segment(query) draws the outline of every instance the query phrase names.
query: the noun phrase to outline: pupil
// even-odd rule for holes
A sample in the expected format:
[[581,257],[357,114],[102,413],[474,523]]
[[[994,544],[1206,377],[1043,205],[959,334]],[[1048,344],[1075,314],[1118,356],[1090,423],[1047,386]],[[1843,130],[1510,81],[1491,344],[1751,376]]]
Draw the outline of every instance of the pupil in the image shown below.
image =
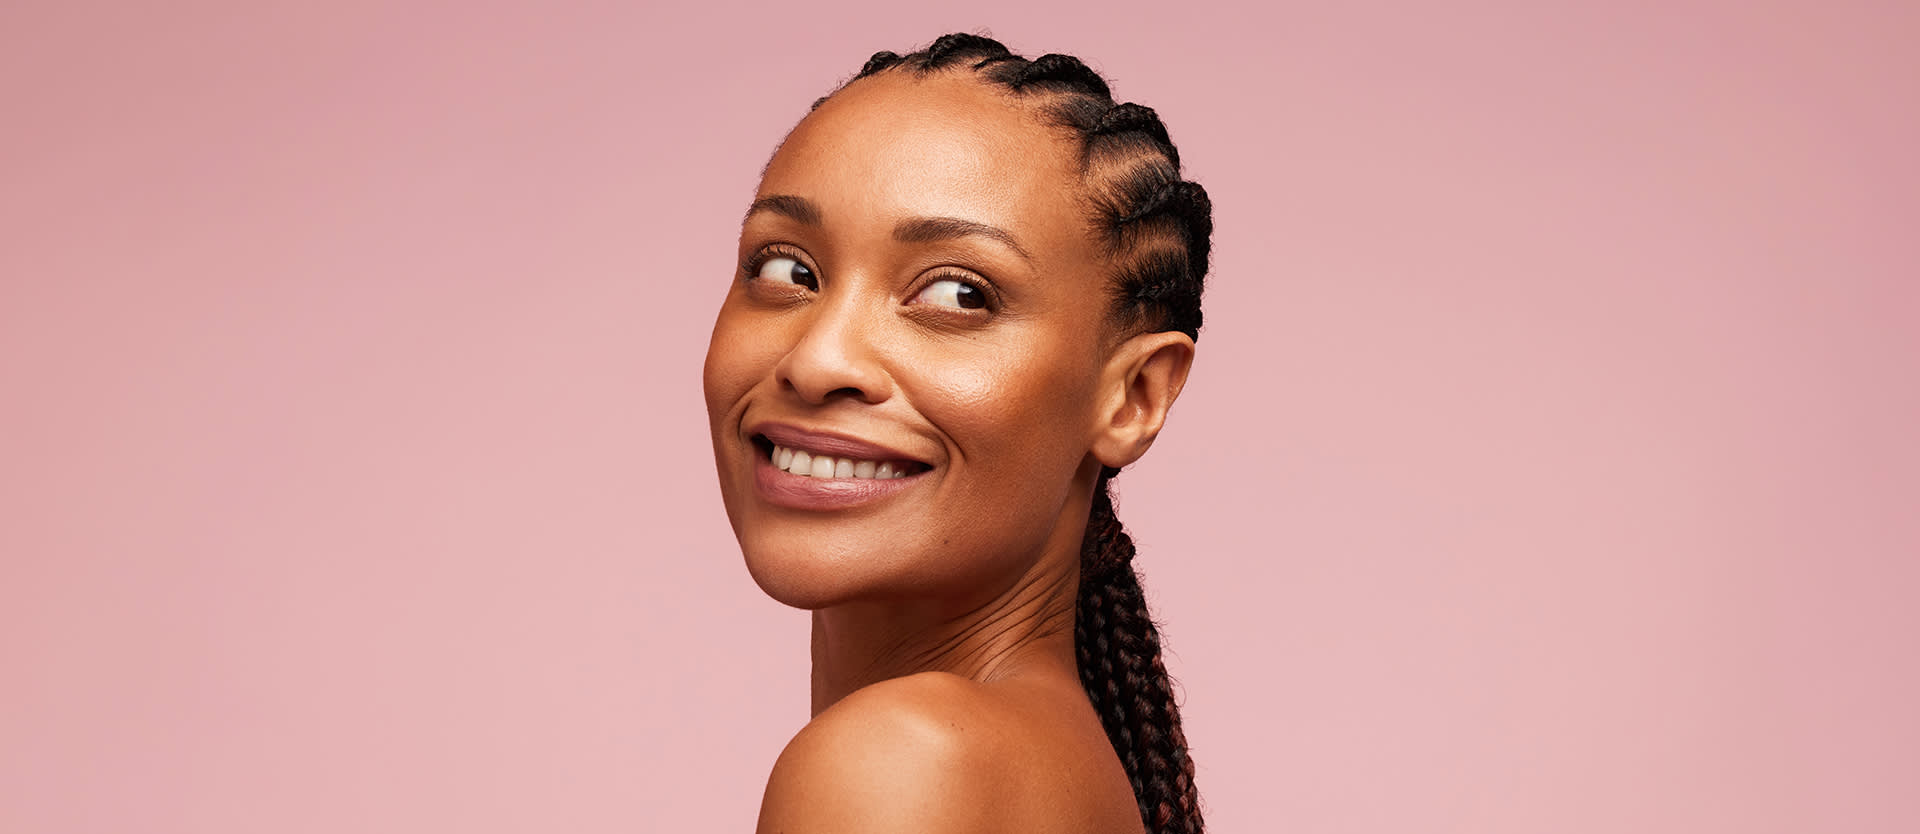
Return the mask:
[[971,309],[981,308],[985,306],[984,295],[974,288],[961,283],[956,290],[956,301],[960,307]]
[[817,289],[817,283],[810,269],[803,265],[795,263],[791,271],[793,282],[811,289]]

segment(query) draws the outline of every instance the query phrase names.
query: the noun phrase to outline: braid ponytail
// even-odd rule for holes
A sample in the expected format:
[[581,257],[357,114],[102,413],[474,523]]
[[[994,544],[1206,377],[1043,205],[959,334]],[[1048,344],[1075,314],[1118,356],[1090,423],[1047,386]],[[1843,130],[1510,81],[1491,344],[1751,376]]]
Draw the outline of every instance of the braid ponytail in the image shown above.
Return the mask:
[[1199,834],[1204,829],[1193,770],[1170,677],[1164,667],[1158,630],[1152,619],[1132,561],[1136,548],[1114,513],[1107,476],[1104,472],[1098,483],[1082,552],[1082,574],[1077,606],[1075,645],[1081,679],[1131,782],[1142,819],[1153,834]]
[[[1179,154],[1155,111],[1139,104],[1114,102],[1106,80],[1075,57],[1051,53],[1029,62],[990,38],[965,33],[945,35],[923,50],[906,55],[877,52],[848,83],[882,72],[905,71],[921,76],[961,66],[1023,99],[1034,99],[1051,124],[1071,133],[1079,142],[1089,204],[1089,223],[1106,243],[1113,270],[1109,290],[1113,320],[1123,327],[1144,332],[1179,331],[1197,339],[1202,320],[1200,301],[1210,257],[1211,203],[1203,187],[1181,178]],[[1162,661],[1160,638],[1132,564],[1134,545],[1115,515],[1108,483],[1119,470],[1104,468],[1099,475],[1083,541],[1075,629],[1076,661],[1083,685],[1127,774],[1148,834],[1201,834],[1202,813],[1173,686]]]

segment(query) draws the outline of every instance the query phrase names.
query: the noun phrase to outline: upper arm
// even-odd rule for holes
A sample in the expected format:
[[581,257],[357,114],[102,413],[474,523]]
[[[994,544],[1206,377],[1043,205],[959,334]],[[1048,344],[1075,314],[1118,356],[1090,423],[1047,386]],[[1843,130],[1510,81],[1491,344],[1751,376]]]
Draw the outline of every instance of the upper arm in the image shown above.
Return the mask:
[[1005,809],[994,807],[1002,770],[995,768],[992,750],[1003,741],[990,720],[968,706],[958,683],[901,679],[863,689],[820,715],[791,741],[778,759],[768,783],[758,823],[759,834],[789,834],[887,832],[975,832],[1002,828]]

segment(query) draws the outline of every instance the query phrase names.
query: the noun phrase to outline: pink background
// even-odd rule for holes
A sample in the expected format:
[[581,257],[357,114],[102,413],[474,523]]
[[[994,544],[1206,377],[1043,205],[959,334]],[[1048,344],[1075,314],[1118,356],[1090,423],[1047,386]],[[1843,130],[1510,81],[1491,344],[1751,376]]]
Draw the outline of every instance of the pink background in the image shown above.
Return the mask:
[[1199,365],[1161,446],[1119,484],[1172,648],[1210,818],[1218,832],[1913,832],[1920,824],[1920,545],[1920,13],[1905,3],[1641,3],[1287,4],[1263,12],[1170,1],[1068,13],[1021,0],[936,12],[905,2],[784,8],[345,3],[7,4],[0,23],[0,824],[5,832],[749,831],[771,758],[806,717],[806,617],[762,598],[743,570],[718,503],[697,372],[756,171],[787,127],[871,52],[984,26],[1023,51],[1086,54],[1131,98],[1157,107],[1218,207],[1217,264]]

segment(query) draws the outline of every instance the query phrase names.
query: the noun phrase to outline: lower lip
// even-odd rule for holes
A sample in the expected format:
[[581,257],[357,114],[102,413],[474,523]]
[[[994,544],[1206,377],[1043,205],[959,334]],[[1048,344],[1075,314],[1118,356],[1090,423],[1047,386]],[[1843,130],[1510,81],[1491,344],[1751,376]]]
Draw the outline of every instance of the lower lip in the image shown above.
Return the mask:
[[768,503],[785,508],[801,510],[835,510],[851,508],[882,500],[915,485],[925,473],[918,473],[904,477],[883,479],[839,478],[819,478],[797,475],[776,468],[764,451],[756,450],[755,477],[757,491]]

